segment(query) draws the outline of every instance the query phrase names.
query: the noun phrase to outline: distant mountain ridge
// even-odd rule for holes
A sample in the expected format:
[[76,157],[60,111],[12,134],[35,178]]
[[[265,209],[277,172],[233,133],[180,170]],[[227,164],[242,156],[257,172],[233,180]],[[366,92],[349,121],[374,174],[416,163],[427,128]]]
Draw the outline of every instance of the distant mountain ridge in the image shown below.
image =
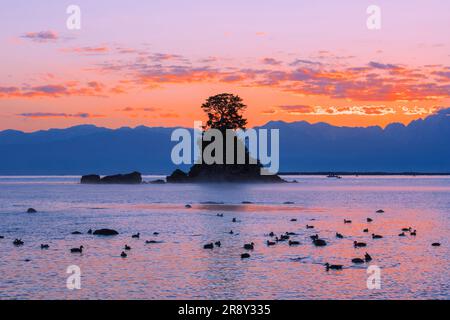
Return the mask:
[[[338,127],[323,123],[311,124],[304,121],[289,123],[281,121],[272,121],[259,128],[280,129],[280,171],[323,172],[339,171],[384,172],[450,172],[450,107],[424,119],[415,120],[406,126],[398,123],[390,124],[384,129],[377,126],[364,128],[360,127]],[[0,131],[0,175],[87,174],[91,173],[110,174],[137,170],[145,174],[168,174],[178,167],[171,163],[170,154],[175,143],[169,140],[174,128],[146,127],[111,129],[87,125],[82,125],[64,129],[54,129],[29,133],[13,130]],[[188,165],[180,169],[188,169]]]

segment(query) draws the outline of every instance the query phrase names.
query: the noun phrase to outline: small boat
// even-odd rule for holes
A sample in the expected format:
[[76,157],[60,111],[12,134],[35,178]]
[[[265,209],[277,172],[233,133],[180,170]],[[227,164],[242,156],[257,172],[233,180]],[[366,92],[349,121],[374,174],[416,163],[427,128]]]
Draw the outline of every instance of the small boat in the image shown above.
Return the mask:
[[326,177],[329,178],[342,179],[342,177],[338,175],[334,174],[330,174]]

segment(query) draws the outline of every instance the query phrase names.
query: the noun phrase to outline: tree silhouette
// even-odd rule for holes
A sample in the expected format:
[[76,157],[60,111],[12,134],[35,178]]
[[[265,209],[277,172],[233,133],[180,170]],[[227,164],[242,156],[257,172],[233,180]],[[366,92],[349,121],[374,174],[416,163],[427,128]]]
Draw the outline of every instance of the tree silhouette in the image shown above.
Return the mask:
[[227,129],[237,130],[238,129],[245,129],[247,123],[247,119],[243,118],[242,113],[247,107],[239,96],[226,93],[221,94],[209,97],[202,106],[202,109],[208,114],[208,120],[204,129],[217,129],[223,132]]

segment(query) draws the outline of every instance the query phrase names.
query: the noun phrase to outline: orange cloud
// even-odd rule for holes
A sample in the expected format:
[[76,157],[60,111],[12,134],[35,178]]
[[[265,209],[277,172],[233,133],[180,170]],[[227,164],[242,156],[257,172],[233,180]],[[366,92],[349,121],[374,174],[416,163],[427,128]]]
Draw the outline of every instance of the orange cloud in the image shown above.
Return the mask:
[[85,113],[68,114],[66,113],[52,113],[40,112],[37,112],[33,113],[22,113],[17,115],[19,116],[29,118],[95,118],[104,117],[104,115],[93,114]]
[[0,98],[24,98],[47,97],[57,98],[65,96],[102,96],[102,92],[104,91],[104,85],[96,81],[92,81],[83,86],[75,81],[74,81],[63,84],[49,84],[33,86],[28,86],[20,88],[15,86],[5,87],[0,87]]

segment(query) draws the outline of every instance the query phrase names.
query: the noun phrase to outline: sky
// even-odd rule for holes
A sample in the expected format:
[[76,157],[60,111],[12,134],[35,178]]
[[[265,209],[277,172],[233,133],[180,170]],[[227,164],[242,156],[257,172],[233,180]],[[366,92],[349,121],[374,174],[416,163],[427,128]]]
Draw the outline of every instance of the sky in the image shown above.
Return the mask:
[[[344,1],[262,0],[190,0],[137,0],[55,1],[3,0],[1,4],[0,25],[0,130],[15,129],[29,132],[49,128],[63,128],[81,124],[91,124],[114,128],[126,126],[192,126],[194,120],[206,120],[200,106],[209,96],[225,92],[239,94],[248,106],[246,113],[250,126],[260,125],[272,120],[322,122],[340,126],[384,126],[393,122],[408,123],[450,106],[450,16],[450,1],[439,0],[417,1],[348,0]],[[67,29],[67,6],[75,4],[81,9],[81,30]],[[377,5],[381,11],[381,29],[372,31],[367,25],[369,5]]]

